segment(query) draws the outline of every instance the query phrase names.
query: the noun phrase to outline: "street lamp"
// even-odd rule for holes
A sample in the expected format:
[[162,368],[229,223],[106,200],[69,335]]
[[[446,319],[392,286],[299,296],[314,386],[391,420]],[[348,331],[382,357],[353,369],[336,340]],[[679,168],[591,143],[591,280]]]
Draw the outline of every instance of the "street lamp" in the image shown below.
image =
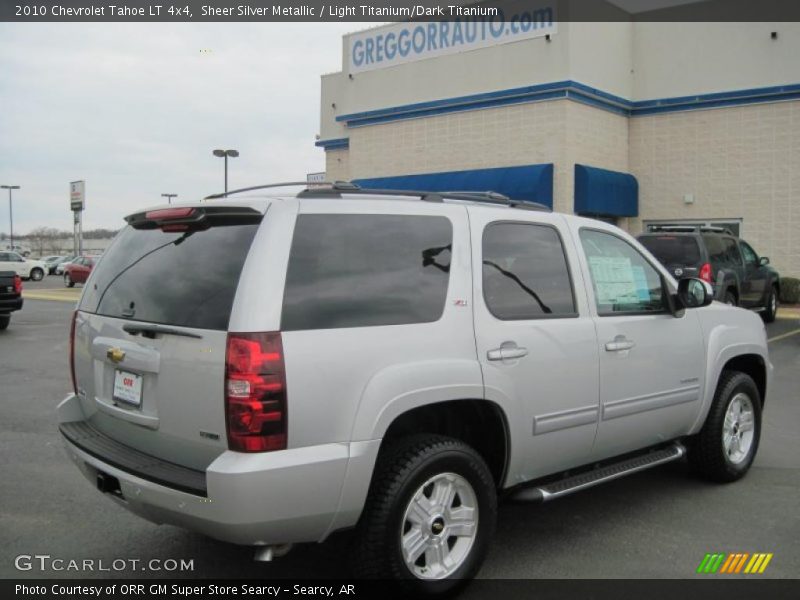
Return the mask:
[[10,230],[10,238],[11,250],[14,251],[13,225],[12,195],[12,190],[20,189],[20,186],[16,185],[1,185],[0,189],[8,189],[9,193],[9,208]]
[[172,198],[177,197],[178,194],[172,193],[162,193],[161,196],[163,197],[167,197],[168,201],[168,204],[172,204],[171,203]]
[[225,162],[224,165],[224,174],[225,182],[224,189],[226,196],[228,191],[228,157],[238,157],[239,153],[237,150],[231,149],[226,150],[218,149],[213,150],[213,155],[219,157],[223,157]]

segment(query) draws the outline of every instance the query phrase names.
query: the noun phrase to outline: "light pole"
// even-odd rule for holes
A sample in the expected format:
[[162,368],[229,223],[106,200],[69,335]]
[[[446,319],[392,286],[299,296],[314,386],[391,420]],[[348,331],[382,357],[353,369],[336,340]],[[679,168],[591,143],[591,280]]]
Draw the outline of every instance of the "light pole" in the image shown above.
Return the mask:
[[2,185],[0,188],[3,189],[8,189],[9,195],[9,208],[10,230],[10,240],[11,250],[14,251],[13,225],[12,195],[12,190],[19,189],[21,187],[17,185]]
[[178,194],[172,193],[162,193],[161,196],[163,197],[167,197],[168,201],[168,204],[171,204],[172,197],[173,198],[178,196]]
[[218,149],[213,150],[213,155],[219,157],[223,157],[225,162],[224,165],[224,182],[225,180],[224,189],[225,193],[227,196],[228,188],[228,157],[238,157],[239,153],[237,150],[231,149],[226,150]]

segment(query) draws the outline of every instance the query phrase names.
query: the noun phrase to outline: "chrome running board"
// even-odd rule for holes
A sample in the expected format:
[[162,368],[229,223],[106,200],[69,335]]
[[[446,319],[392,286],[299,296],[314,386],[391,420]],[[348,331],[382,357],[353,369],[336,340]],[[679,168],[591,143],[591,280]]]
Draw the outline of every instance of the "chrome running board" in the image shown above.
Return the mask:
[[559,498],[584,489],[679,459],[686,454],[686,448],[681,444],[676,442],[668,447],[636,456],[592,470],[542,485],[524,488],[512,495],[512,499],[518,501],[539,501],[544,502]]

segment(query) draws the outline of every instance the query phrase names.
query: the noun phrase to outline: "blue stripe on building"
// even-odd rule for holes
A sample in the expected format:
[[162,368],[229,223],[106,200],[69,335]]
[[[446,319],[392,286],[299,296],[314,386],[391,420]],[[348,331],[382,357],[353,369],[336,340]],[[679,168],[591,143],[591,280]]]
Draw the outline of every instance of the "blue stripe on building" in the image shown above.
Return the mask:
[[[635,117],[659,113],[684,111],[800,99],[800,84],[793,84],[670,98],[657,99],[634,102],[575,81],[560,81],[550,83],[392,107],[337,116],[336,120],[343,123],[348,127],[356,127],[407,119],[517,104],[565,98],[625,116]],[[317,141],[318,146],[330,148],[327,144],[338,140]]]

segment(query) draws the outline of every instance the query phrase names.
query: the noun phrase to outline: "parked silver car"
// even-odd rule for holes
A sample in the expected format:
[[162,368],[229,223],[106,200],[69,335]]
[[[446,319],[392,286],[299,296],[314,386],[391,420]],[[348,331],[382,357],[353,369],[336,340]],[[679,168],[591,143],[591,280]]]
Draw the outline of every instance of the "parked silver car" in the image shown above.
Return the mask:
[[131,215],[86,284],[72,324],[71,361],[74,389],[57,409],[69,456],[92,483],[123,507],[154,522],[179,525],[225,541],[256,546],[258,558],[267,559],[293,542],[322,542],[334,531],[354,527],[352,558],[357,575],[396,579],[412,593],[446,593],[476,574],[488,550],[501,493],[521,500],[548,501],[589,486],[684,457],[708,480],[730,482],[746,474],[758,448],[763,407],[772,372],[763,322],[753,313],[712,301],[709,285],[695,278],[676,283],[660,263],[628,234],[600,221],[553,213],[538,205],[513,202],[497,194],[370,192],[346,183],[276,196],[236,195],[218,201],[156,208]]

